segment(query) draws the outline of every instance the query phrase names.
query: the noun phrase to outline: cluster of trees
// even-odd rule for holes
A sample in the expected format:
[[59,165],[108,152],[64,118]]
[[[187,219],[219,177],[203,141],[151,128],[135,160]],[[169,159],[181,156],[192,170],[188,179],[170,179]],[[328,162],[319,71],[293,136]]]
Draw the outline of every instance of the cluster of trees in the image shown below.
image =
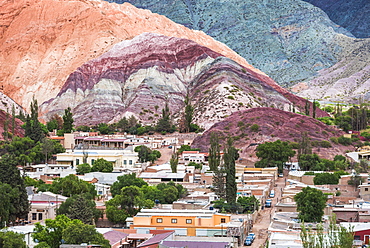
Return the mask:
[[98,232],[97,231],[94,226],[85,224],[79,219],[71,219],[64,215],[58,215],[54,220],[50,219],[45,220],[45,225],[38,223],[35,224],[34,232],[32,236],[34,240],[39,243],[34,248],[58,248],[62,244],[74,244],[89,243],[101,245],[104,248],[109,248],[111,247],[108,240],[105,239],[103,235]]
[[6,155],[0,159],[0,220],[0,229],[17,220],[18,219],[24,219],[27,215],[30,208],[23,178],[20,175],[19,171],[16,167],[17,163],[11,162],[14,160],[8,159],[10,157]]
[[249,214],[252,213],[259,208],[260,204],[258,199],[255,196],[251,195],[253,196],[245,197],[246,196],[239,197],[235,203],[230,204],[221,199],[213,202],[213,207],[219,209],[222,213],[226,212],[241,213],[245,213]]
[[111,222],[124,224],[127,217],[135,215],[142,208],[152,208],[154,205],[159,203],[164,204],[170,204],[187,194],[187,192],[181,184],[176,184],[172,181],[168,183],[162,183],[155,186],[149,186],[144,180],[137,178],[135,174],[128,174],[123,176],[119,176],[116,182],[111,186],[112,199],[106,202],[106,211],[107,217]]
[[139,153],[138,154],[139,160],[141,163],[150,161],[152,163],[161,157],[161,153],[157,150],[153,150],[148,147],[144,145],[142,145],[140,146],[135,147],[134,151]]
[[336,216],[332,215],[329,220],[329,224],[327,228],[326,228],[320,223],[316,225],[316,230],[314,231],[309,227],[308,229],[305,224],[302,222],[300,237],[302,241],[303,248],[331,247],[352,248],[353,246],[354,234],[352,229],[347,230],[345,227],[336,224]]
[[77,174],[81,175],[92,172],[112,172],[113,170],[113,163],[104,159],[105,158],[100,158],[95,161],[94,162],[92,166],[90,164],[86,163],[81,164],[77,166],[76,170]]
[[49,132],[52,132],[53,130],[57,130],[57,135],[62,137],[64,133],[71,133],[73,129],[74,125],[73,115],[69,106],[67,109],[66,108],[62,117],[56,114],[52,116],[50,120],[46,123],[46,126]]
[[324,159],[320,158],[317,154],[313,153],[314,154],[302,154],[298,157],[299,163],[301,170],[310,171],[332,171],[345,170],[349,167],[349,163],[344,156],[340,155],[336,155],[333,160]]
[[236,203],[236,196],[237,188],[235,178],[235,161],[239,158],[239,154],[237,149],[233,145],[233,141],[230,137],[224,146],[223,153],[223,157],[221,158],[219,139],[218,134],[212,131],[210,139],[209,158],[208,156],[210,169],[214,172],[213,181],[213,190],[220,198],[225,204],[230,205],[230,209],[226,206],[232,212],[237,212]]
[[256,151],[257,149],[256,156],[260,159],[255,165],[255,167],[260,168],[268,167],[272,167],[277,166],[280,173],[283,171],[283,167],[285,163],[289,161],[294,156],[296,152],[292,148],[289,142],[278,140],[273,142],[266,142],[257,146]]

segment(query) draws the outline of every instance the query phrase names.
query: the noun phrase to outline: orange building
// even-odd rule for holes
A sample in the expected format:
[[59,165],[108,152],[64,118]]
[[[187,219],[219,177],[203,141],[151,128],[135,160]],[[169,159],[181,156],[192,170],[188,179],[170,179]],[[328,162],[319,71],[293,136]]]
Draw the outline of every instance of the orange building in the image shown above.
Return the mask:
[[133,224],[129,226],[132,229],[136,229],[138,233],[149,233],[150,230],[171,230],[175,231],[176,235],[185,236],[206,236],[210,237],[217,236],[222,236],[226,235],[227,228],[229,227],[231,220],[231,215],[218,213],[214,210],[183,210],[173,209],[142,209],[137,215],[133,217]]

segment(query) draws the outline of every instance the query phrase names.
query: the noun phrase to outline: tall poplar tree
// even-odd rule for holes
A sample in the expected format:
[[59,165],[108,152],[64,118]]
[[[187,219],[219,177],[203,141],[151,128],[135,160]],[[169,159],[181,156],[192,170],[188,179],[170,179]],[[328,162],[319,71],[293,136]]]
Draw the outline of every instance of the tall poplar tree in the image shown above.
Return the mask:
[[225,146],[224,151],[224,155],[223,157],[225,170],[226,172],[226,186],[225,184],[226,192],[226,199],[228,204],[230,204],[235,203],[236,199],[237,187],[235,179],[235,160],[238,159],[239,155],[237,149],[233,146],[233,142],[232,138],[229,138]]
[[73,115],[69,106],[66,110],[65,108],[65,112],[62,118],[63,118],[63,132],[66,133],[71,133],[73,128],[73,124],[74,120],[73,119]]
[[210,169],[210,170],[215,171],[220,165],[221,164],[220,147],[218,134],[216,132],[212,132],[210,136],[210,144],[209,153],[208,162]]

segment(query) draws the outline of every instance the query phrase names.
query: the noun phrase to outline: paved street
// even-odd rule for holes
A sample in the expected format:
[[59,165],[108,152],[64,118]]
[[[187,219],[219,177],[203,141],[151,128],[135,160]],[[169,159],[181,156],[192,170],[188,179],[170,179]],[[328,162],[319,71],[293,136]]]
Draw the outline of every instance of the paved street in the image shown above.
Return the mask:
[[281,199],[281,196],[282,188],[284,188],[285,182],[285,178],[278,178],[276,182],[277,187],[275,187],[275,196],[273,199],[272,197],[273,203],[271,208],[265,208],[264,210],[260,211],[260,214],[257,219],[255,224],[253,225],[253,229],[252,229],[256,236],[255,240],[252,244],[252,246],[243,246],[245,247],[249,247],[256,248],[265,247],[262,245],[264,245],[268,237],[268,231],[267,231],[270,224],[270,218],[272,218],[273,214],[275,211],[275,204],[277,203],[278,199]]

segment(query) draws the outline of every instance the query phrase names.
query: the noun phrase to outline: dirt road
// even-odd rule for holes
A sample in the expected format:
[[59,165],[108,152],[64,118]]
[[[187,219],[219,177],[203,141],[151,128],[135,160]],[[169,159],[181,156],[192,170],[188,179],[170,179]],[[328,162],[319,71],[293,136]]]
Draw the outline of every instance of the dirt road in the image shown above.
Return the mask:
[[253,226],[252,231],[255,233],[256,237],[254,241],[251,246],[242,246],[244,247],[248,247],[257,248],[264,247],[264,245],[268,237],[268,228],[270,224],[270,221],[275,211],[275,205],[281,198],[281,194],[282,190],[284,187],[285,183],[285,179],[283,178],[278,178],[275,183],[276,183],[277,187],[274,188],[275,192],[275,197],[270,199],[272,199],[272,207],[270,208],[264,208],[264,210],[261,210],[256,222]]

